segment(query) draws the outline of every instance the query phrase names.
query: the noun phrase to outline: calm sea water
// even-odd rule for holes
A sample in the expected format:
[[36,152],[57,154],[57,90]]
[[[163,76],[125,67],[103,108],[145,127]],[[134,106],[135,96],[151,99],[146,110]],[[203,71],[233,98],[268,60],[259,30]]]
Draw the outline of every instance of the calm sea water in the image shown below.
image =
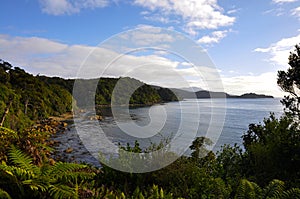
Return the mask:
[[[242,146],[242,140],[241,136],[247,131],[249,123],[257,123],[261,122],[273,112],[277,117],[282,114],[282,106],[279,99],[228,99],[224,101],[220,99],[207,99],[187,100],[179,102],[174,102],[156,105],[149,107],[143,107],[127,109],[120,107],[114,110],[114,117],[110,108],[104,108],[100,110],[105,119],[101,121],[92,121],[86,117],[78,117],[74,119],[75,123],[69,126],[69,130],[62,134],[58,134],[55,139],[62,143],[58,146],[58,151],[63,151],[70,147],[74,149],[72,153],[64,155],[71,161],[81,161],[93,164],[98,167],[100,163],[96,160],[100,151],[104,154],[108,155],[117,152],[118,147],[118,143],[124,146],[128,143],[132,145],[137,140],[142,148],[147,148],[153,143],[158,143],[165,138],[169,138],[174,149],[180,155],[184,153],[189,154],[189,147],[196,136],[204,136],[209,138],[215,143],[209,149],[214,151],[218,151],[222,145],[227,144],[233,145],[236,143]],[[88,115],[88,112],[83,115]]]
[[242,141],[241,136],[247,131],[249,123],[257,123],[262,122],[264,118],[269,116],[270,112],[274,112],[279,117],[282,113],[282,106],[279,99],[269,99],[228,99],[224,101],[220,99],[194,99],[178,102],[174,102],[148,107],[133,108],[129,110],[130,118],[126,117],[126,111],[118,110],[115,119],[112,115],[109,109],[102,109],[102,114],[107,117],[99,123],[106,137],[114,143],[120,143],[124,145],[127,143],[133,144],[135,140],[138,140],[142,147],[147,147],[152,142],[158,142],[163,138],[179,138],[175,145],[182,145],[182,149],[186,149],[195,136],[205,136],[210,138],[214,143],[212,150],[218,151],[223,144],[235,144],[242,145]]

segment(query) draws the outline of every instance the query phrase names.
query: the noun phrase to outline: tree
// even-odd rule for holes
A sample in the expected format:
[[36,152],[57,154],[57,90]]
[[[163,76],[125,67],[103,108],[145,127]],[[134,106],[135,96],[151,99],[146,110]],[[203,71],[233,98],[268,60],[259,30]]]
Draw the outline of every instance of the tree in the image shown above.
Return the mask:
[[282,90],[289,93],[290,94],[289,96],[285,96],[282,102],[285,107],[285,114],[295,117],[299,122],[300,118],[300,66],[300,44],[295,46],[295,48],[294,52],[290,52],[288,65],[289,63],[290,67],[286,70],[288,71],[278,71],[278,77],[277,81],[278,85],[282,88]]
[[190,148],[192,151],[191,155],[193,159],[195,159],[197,161],[201,160],[199,159],[205,157],[209,152],[210,151],[206,149],[207,146],[212,145],[212,141],[208,138],[201,136],[202,137],[198,137],[193,141],[191,146],[190,147]]
[[247,169],[247,176],[252,177],[255,181],[261,185],[265,185],[269,181],[275,178],[283,180],[295,185],[299,187],[300,171],[299,167],[300,163],[300,134],[299,125],[293,121],[293,119],[287,116],[283,116],[277,120],[273,114],[270,118],[266,118],[262,124],[250,124],[247,133],[243,135],[243,142],[245,149],[245,154]]

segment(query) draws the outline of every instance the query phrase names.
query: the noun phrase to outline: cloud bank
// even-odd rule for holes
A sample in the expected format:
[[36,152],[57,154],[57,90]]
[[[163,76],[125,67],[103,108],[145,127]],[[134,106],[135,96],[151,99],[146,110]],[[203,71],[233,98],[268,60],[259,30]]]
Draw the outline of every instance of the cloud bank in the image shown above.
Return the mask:
[[[164,52],[162,53],[151,53],[149,54],[140,52],[124,55],[113,62],[110,61],[119,56],[117,52],[105,48],[81,45],[69,45],[47,39],[35,37],[15,37],[4,35],[0,35],[0,50],[1,58],[12,63],[13,65],[22,67],[34,74],[40,74],[70,78],[78,77],[77,73],[81,66],[93,69],[91,72],[87,71],[82,78],[98,77],[102,75],[114,77],[123,76],[130,76],[141,80],[147,83],[169,87],[186,87],[186,81],[191,86],[201,87],[205,89],[206,85],[198,71],[193,68],[192,64],[188,63],[184,60],[174,59]],[[226,91],[232,94],[240,94],[248,92],[253,92],[269,94],[278,96],[282,95],[276,85],[276,73],[267,73],[256,76],[251,75],[245,76],[221,77]],[[204,66],[199,66],[200,70],[205,72],[207,80],[214,81],[215,75],[215,71],[208,67]],[[270,46],[270,48],[256,50],[272,53],[275,45]],[[139,38],[151,37],[143,33]],[[84,61],[89,55],[88,62]],[[156,39],[161,40],[163,36],[161,36]],[[109,64],[109,68],[104,68]]]
[[300,32],[299,34],[293,37],[288,38],[284,38],[277,42],[272,44],[268,47],[264,48],[257,48],[253,51],[257,52],[266,53],[270,56],[270,59],[268,61],[278,65],[281,66],[288,66],[288,61],[289,53],[293,50],[295,45],[298,44],[299,44],[300,38]]

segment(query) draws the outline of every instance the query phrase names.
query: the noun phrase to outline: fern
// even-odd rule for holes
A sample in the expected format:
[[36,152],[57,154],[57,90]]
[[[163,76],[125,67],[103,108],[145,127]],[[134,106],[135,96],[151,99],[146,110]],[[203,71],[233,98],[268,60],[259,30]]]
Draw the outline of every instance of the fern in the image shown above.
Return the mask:
[[60,176],[63,175],[68,172],[72,172],[77,170],[82,169],[87,167],[88,166],[74,163],[69,163],[57,162],[49,171],[51,175],[56,175]]
[[284,192],[283,191],[282,198],[287,199],[300,199],[300,188],[292,188],[288,190]]
[[0,170],[1,170],[7,175],[8,175],[12,176],[21,181],[24,180],[28,179],[32,179],[34,177],[34,173],[31,171],[29,171],[25,169],[13,166],[9,166],[3,163],[3,164],[0,165]]
[[9,156],[10,162],[14,165],[7,165],[4,161],[0,166],[0,177],[8,181],[5,183],[10,185],[9,187],[5,185],[3,189],[9,193],[14,197],[28,198],[33,195],[39,198],[48,195],[56,199],[63,198],[77,198],[79,188],[77,182],[78,179],[91,179],[94,177],[95,173],[87,169],[86,170],[87,166],[73,163],[67,163],[57,162],[54,166],[46,165],[42,165],[40,168],[32,163],[32,159],[20,150],[13,146],[12,145],[9,152]]
[[11,197],[7,192],[2,189],[0,189],[0,199],[11,199]]
[[255,183],[253,182],[251,182],[245,179],[243,179],[243,181],[242,179],[238,188],[237,187],[237,192],[235,198],[236,199],[254,199],[259,198],[261,191],[260,187]]
[[276,179],[272,180],[263,190],[263,198],[280,198],[282,193],[283,193],[284,189],[284,182]]
[[62,184],[57,184],[55,185],[50,185],[49,190],[50,196],[51,196],[55,199],[59,199],[74,198],[75,194],[75,190],[72,188],[66,185]]
[[2,127],[0,127],[0,134],[5,135],[9,134],[11,136],[15,138],[18,138],[18,136],[17,132],[14,131],[8,128]]
[[36,166],[32,164],[32,158],[25,154],[20,150],[16,148],[16,147],[12,145],[8,155],[12,163],[17,166],[28,171],[32,171],[36,170]]

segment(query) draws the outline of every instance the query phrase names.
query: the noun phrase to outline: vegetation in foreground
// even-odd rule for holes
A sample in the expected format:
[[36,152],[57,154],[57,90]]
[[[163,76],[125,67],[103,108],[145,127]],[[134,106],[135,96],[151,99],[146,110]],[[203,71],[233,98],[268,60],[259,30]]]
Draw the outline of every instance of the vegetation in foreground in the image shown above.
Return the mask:
[[[192,153],[191,157],[181,157],[169,166],[155,172],[139,174],[120,172],[104,166],[100,170],[84,164],[66,163],[51,161],[48,155],[52,149],[45,142],[49,137],[49,133],[45,131],[40,131],[36,129],[15,131],[2,127],[0,129],[1,143],[0,158],[2,162],[0,166],[0,198],[158,198],[286,198],[300,198],[300,130],[299,126],[300,112],[299,106],[300,102],[299,90],[300,86],[300,47],[296,46],[295,51],[291,53],[289,60],[290,68],[286,71],[278,71],[278,85],[284,90],[291,94],[283,99],[285,114],[278,119],[272,114],[260,124],[249,124],[249,130],[242,136],[244,151],[238,145],[232,146],[226,145],[216,154],[209,152],[201,159],[201,152],[209,142],[206,138],[200,137],[195,139],[191,147]],[[131,151],[142,151],[137,142],[134,147],[122,148]],[[0,110],[5,110],[3,105]]]

